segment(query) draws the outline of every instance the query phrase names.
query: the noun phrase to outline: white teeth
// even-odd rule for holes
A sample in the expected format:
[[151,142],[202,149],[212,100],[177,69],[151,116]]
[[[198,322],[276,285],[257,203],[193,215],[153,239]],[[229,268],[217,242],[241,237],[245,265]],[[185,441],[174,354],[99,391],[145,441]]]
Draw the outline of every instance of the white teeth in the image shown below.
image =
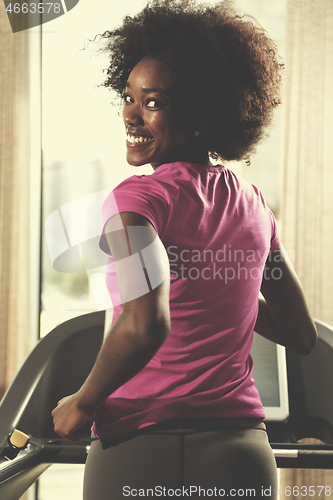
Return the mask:
[[154,139],[151,137],[135,136],[127,135],[127,141],[132,144],[137,143],[149,142],[150,141]]

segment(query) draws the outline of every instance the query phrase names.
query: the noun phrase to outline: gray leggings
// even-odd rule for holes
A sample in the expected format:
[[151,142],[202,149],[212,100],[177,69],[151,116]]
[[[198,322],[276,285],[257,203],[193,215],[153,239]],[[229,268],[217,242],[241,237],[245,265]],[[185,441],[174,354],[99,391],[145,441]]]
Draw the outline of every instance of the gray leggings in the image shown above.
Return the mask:
[[152,498],[200,498],[204,497],[246,499],[276,499],[277,483],[277,471],[274,456],[269,444],[264,423],[258,419],[235,419],[213,420],[207,419],[204,428],[201,424],[195,428],[195,421],[190,428],[174,428],[175,424],[165,428],[158,426],[152,426],[131,435],[103,440],[93,439],[85,468],[83,500],[122,500],[135,497]]

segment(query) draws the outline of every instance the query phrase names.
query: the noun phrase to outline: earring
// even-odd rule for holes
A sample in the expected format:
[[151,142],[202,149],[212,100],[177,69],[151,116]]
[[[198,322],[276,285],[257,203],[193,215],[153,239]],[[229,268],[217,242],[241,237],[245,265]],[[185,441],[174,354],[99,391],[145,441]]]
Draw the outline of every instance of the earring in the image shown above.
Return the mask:
[[194,134],[197,138],[200,134],[200,132],[196,130],[194,133]]

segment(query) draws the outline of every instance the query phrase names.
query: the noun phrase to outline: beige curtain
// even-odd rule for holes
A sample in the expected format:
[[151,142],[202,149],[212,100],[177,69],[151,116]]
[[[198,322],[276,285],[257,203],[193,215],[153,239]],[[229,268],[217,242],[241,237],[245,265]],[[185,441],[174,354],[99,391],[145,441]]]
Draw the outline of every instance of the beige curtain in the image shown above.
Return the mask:
[[282,213],[282,235],[285,246],[294,256],[294,265],[303,285],[313,316],[333,325],[333,262],[332,258],[333,240],[333,96],[333,0],[287,0],[286,82],[286,121],[283,204]]
[[[333,325],[333,135],[333,0],[287,0],[286,88],[286,114],[283,203],[282,216],[282,235],[285,246],[294,256],[294,265],[302,283],[313,316]],[[284,469],[281,473],[281,486],[314,486],[316,490],[316,498],[325,499],[325,489],[319,497],[317,485],[322,485],[333,488],[333,470],[306,470]],[[295,495],[288,498],[300,498]]]
[[29,347],[30,301],[30,277],[29,273],[30,263],[30,145],[29,98],[29,38],[27,32],[13,34],[6,13],[4,3],[0,1],[0,316],[1,320],[0,333],[0,397],[1,397],[26,357]]

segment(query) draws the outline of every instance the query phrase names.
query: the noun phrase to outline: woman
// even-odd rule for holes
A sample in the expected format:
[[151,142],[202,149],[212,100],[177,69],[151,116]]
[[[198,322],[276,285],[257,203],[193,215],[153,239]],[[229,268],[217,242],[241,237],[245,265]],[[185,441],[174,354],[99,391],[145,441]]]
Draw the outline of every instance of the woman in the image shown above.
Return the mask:
[[[149,176],[134,176],[121,183],[105,201],[102,214],[104,227],[99,246],[109,255],[107,283],[114,305],[114,319],[91,374],[78,392],[60,401],[53,413],[56,432],[69,439],[78,440],[92,420],[95,434],[86,464],[84,499],[119,499],[125,496],[222,496],[262,498],[276,498],[276,466],[265,432],[263,408],[253,379],[250,351],[254,331],[303,355],[312,351],[317,339],[317,334],[298,281],[286,257],[277,233],[275,221],[259,190],[236,176],[222,165],[211,165],[210,158],[227,160],[247,158],[261,139],[279,99],[281,65],[272,42],[262,28],[238,16],[223,3],[213,7],[193,5],[190,0],[168,1],[155,0],[136,16],[126,18],[121,28],[104,34],[112,58],[105,84],[116,90],[123,98],[123,115],[127,137],[127,162],[134,166],[150,163],[155,171]],[[115,290],[115,270],[120,290]]]

